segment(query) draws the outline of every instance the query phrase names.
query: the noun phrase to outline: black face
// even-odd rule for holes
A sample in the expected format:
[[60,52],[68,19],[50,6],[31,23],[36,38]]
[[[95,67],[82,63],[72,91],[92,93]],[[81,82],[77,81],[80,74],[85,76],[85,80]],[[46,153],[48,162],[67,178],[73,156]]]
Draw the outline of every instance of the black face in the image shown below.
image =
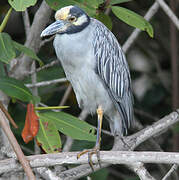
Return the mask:
[[76,17],[76,22],[78,22],[80,18],[85,17],[86,17],[85,21],[84,21],[80,24],[73,24],[73,23],[69,26],[65,32],[61,32],[58,34],[65,34],[63,33],[71,34],[76,33],[82,31],[85,27],[89,25],[90,21],[90,18],[89,17],[83,10],[76,6],[74,6],[70,9],[70,13],[68,13],[72,16],[70,17]]

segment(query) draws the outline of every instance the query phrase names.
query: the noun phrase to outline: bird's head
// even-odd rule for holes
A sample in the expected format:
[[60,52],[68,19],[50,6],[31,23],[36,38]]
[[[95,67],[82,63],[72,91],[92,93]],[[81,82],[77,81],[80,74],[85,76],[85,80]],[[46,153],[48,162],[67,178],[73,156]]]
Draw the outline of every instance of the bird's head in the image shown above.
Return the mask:
[[89,24],[90,20],[89,16],[81,9],[79,7],[75,6],[68,6],[63,8],[62,8],[56,12],[55,17],[56,21],[50,25],[44,30],[43,31],[42,30],[41,37],[50,36],[56,34],[65,34],[63,33],[71,34],[79,32],[83,30]]

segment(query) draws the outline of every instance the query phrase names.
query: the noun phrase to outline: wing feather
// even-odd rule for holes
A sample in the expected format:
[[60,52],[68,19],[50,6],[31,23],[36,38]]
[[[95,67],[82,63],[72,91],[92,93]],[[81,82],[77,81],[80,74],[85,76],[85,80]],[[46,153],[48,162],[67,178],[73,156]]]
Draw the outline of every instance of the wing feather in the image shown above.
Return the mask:
[[127,132],[127,128],[131,126],[131,124],[133,121],[133,99],[131,89],[131,80],[129,71],[125,56],[117,40],[113,34],[101,23],[98,20],[92,19],[95,23],[94,39],[93,44],[94,49],[94,53],[96,60],[96,72],[99,76],[102,81],[115,105],[121,116],[123,133],[126,134]]

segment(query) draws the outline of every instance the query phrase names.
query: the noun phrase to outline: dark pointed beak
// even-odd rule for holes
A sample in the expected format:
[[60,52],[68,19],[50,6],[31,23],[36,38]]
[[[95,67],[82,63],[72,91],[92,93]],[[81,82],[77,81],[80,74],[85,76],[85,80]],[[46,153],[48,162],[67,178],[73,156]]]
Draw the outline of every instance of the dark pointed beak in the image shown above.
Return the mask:
[[47,28],[42,31],[41,36],[42,37],[53,35],[57,33],[59,33],[65,31],[67,27],[66,25],[67,23],[66,22],[61,20],[58,20],[56,21],[47,27]]

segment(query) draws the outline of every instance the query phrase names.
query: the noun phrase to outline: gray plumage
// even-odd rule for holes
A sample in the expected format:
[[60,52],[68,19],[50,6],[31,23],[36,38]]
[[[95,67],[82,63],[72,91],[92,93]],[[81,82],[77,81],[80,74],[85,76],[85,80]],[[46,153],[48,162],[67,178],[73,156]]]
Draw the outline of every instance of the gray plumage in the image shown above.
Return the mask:
[[131,80],[129,71],[125,56],[117,40],[110,30],[107,29],[102,23],[95,19],[91,18],[81,9],[75,6],[68,6],[58,10],[55,16],[57,20],[44,30],[41,35],[42,37],[50,35],[56,34],[54,41],[54,46],[58,59],[60,60],[65,72],[67,78],[71,83],[75,93],[79,106],[85,109],[91,113],[96,113],[96,109],[101,106],[107,119],[108,119],[112,133],[122,135],[120,136],[127,134],[127,130],[131,125],[133,121],[133,100],[131,88]]
[[127,133],[127,129],[131,124],[133,120],[133,109],[131,89],[130,80],[130,76],[126,60],[121,48],[113,34],[101,23],[97,20],[91,18],[90,24],[84,29],[81,32],[73,34],[57,34],[54,41],[54,47],[56,51],[57,56],[60,60],[63,67],[68,80],[70,81],[72,85],[77,98],[78,103],[80,107],[85,109],[91,113],[95,113],[98,105],[101,105],[104,110],[105,115],[109,121],[111,130],[113,133],[122,135]]
[[107,29],[103,24],[98,21],[93,19],[93,20],[96,25],[96,27],[94,31],[94,53],[96,58],[97,66],[96,65],[97,70],[96,70],[108,92],[113,102],[121,117],[122,125],[122,130],[123,134],[127,134],[127,130],[131,125],[133,121],[133,97],[131,91],[131,80],[129,71],[125,56],[117,40],[110,30]]

